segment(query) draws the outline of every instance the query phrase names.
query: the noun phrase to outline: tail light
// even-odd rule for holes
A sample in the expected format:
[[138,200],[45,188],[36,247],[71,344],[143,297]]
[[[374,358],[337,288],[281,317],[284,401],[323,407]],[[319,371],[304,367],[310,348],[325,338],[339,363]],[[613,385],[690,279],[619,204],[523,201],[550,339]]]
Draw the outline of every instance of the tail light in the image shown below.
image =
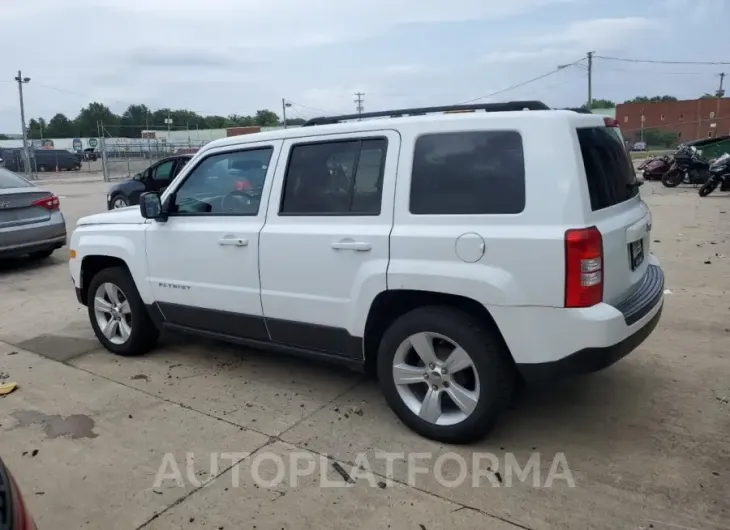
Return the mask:
[[59,208],[60,204],[59,198],[54,195],[49,197],[45,197],[37,200],[32,203],[33,206],[38,206],[50,210],[54,210]]
[[0,528],[14,530],[36,530],[37,528],[26,508],[17,484],[8,470],[3,465],[0,460]]
[[605,126],[610,127],[618,128],[619,124],[618,120],[609,117],[605,117],[604,120]]
[[595,227],[568,230],[565,234],[565,265],[566,269],[565,286],[565,308],[573,308],[589,307],[601,302],[603,298],[603,258],[602,237],[600,231]]

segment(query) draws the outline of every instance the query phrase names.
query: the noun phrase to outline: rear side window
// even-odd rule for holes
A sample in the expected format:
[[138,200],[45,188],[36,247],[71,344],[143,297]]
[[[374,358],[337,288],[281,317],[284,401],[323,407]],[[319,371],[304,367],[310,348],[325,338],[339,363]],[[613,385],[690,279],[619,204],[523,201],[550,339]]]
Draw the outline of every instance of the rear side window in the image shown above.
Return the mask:
[[592,127],[590,128],[579,128],[577,132],[584,164],[592,210],[597,211],[624,202],[635,196],[639,193],[634,169],[623,144],[616,134],[607,127]]
[[476,214],[517,214],[523,211],[525,206],[525,172],[522,139],[517,131],[475,131],[470,132],[431,134],[419,137],[415,145],[410,197],[410,213],[423,215]]
[[284,185],[284,191],[280,211],[281,215],[380,215],[384,167],[387,151],[387,141],[384,137],[294,145],[291,149]]
[[33,185],[23,178],[5,169],[0,168],[0,189],[21,188],[28,187],[32,187]]

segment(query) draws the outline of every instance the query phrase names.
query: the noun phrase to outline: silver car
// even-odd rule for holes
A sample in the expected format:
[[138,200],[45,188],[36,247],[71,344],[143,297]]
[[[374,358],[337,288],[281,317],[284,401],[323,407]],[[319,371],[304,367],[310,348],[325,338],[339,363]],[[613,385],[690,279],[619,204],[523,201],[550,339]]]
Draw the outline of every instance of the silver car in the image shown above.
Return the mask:
[[65,245],[67,236],[64,216],[60,210],[59,199],[53,193],[36,186],[22,177],[6,169],[0,167],[0,259],[13,256],[28,255],[32,258],[42,259],[51,255],[53,251]]

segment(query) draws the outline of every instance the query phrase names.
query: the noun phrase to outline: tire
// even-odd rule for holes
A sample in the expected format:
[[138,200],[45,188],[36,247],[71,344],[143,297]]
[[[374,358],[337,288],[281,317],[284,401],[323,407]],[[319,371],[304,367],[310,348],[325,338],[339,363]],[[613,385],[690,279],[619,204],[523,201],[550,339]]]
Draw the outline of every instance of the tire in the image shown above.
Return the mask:
[[129,206],[129,199],[123,195],[117,194],[112,197],[111,202],[112,209],[122,208]]
[[[113,267],[104,269],[95,275],[91,281],[88,289],[87,304],[89,318],[96,337],[105,348],[115,354],[123,356],[133,356],[145,354],[154,347],[159,336],[159,331],[150,317],[146,307],[139,294],[133,279],[127,269],[123,267]],[[121,303],[116,305],[120,307],[121,311],[109,312],[107,322],[111,321],[113,316],[119,317],[126,323],[128,332],[125,340],[122,332],[123,326],[119,319],[117,325],[112,327],[113,333],[108,337],[102,330],[100,326],[100,316],[106,319],[106,315],[99,315],[100,311],[96,301],[97,293],[109,293],[105,288],[109,285],[121,291],[121,297],[118,292],[116,298]],[[115,301],[107,294],[102,298],[109,306],[109,301]],[[128,302],[128,313],[123,310],[124,301]]]
[[38,260],[46,259],[52,255],[55,249],[46,249],[48,250],[44,250],[30,253],[29,256],[31,259]]
[[719,184],[719,182],[711,179],[706,182],[699,190],[699,197],[706,197],[716,189]]
[[[497,332],[491,330],[469,314],[450,307],[440,306],[429,306],[414,310],[400,317],[386,330],[379,348],[377,360],[379,382],[387,403],[404,424],[420,435],[440,442],[462,444],[476,441],[487,435],[509,404],[516,381],[516,376],[509,352]],[[437,344],[437,350],[451,342],[450,347],[456,344],[465,351],[472,366],[466,369],[437,373],[451,363],[443,363],[449,353],[442,353],[437,360],[440,364],[427,374],[422,360],[408,344],[416,336]],[[436,421],[421,418],[415,409],[424,410],[423,403],[438,385],[436,401],[440,415]],[[476,403],[467,414],[450,396],[458,390],[468,390]],[[413,377],[413,384],[395,385],[394,366],[408,365],[407,373]],[[403,361],[403,351],[409,351]]]
[[682,173],[679,171],[669,171],[662,176],[662,183],[665,187],[672,188],[677,186],[681,183],[682,179]]

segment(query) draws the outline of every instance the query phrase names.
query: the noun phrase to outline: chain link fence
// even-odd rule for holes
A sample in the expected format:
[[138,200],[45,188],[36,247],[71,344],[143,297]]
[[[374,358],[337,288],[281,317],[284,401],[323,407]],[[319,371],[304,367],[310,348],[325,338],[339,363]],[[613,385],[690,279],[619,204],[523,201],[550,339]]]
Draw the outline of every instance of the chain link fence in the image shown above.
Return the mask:
[[105,181],[127,178],[142,172],[163,158],[177,154],[194,153],[207,143],[207,141],[168,142],[164,139],[151,139],[103,138],[100,147],[102,173]]

